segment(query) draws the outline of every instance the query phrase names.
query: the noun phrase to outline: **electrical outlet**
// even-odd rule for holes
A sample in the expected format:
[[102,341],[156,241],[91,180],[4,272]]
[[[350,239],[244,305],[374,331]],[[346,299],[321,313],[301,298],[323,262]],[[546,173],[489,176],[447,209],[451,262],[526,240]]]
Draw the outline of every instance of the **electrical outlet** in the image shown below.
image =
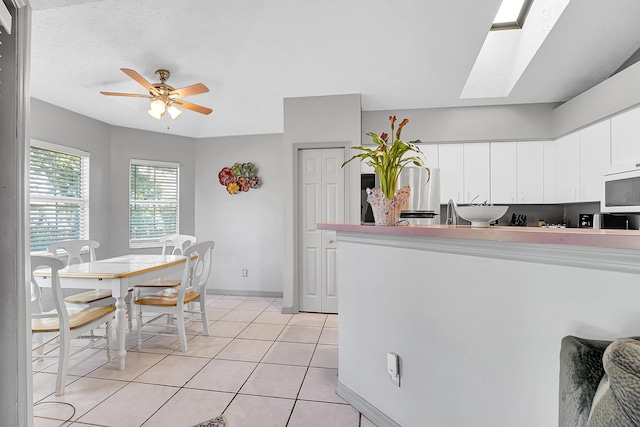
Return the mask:
[[391,383],[392,383],[398,387],[400,387],[400,359],[398,355],[394,353],[389,352],[387,355],[387,368]]
[[242,277],[248,277],[248,269],[243,269],[242,272]]

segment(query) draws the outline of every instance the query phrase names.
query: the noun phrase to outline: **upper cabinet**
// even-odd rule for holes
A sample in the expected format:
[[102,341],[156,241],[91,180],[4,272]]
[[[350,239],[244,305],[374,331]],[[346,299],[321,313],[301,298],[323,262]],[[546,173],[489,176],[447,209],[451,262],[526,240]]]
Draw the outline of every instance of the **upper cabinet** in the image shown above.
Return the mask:
[[543,141],[543,203],[557,203],[556,188],[557,163],[556,152],[556,141],[551,140],[549,141]]
[[460,204],[471,203],[481,203],[485,201],[490,201],[490,156],[489,143],[455,143],[451,144],[440,144],[439,149],[439,166],[441,173],[441,203],[446,204],[450,198]]
[[464,151],[462,143],[452,143],[448,144],[439,144],[439,162],[441,181],[441,204],[447,204],[450,199],[454,200],[458,203],[463,203],[464,181],[463,182],[464,168]]
[[580,195],[580,201],[599,201],[604,191],[602,174],[603,168],[611,165],[611,124],[610,120],[605,120],[594,125],[588,127],[580,131],[580,178],[581,182]]
[[491,202],[495,204],[511,204],[516,203],[517,187],[516,181],[517,179],[517,151],[516,142],[492,142],[490,145],[490,159],[491,166],[490,170],[491,194]]
[[516,203],[525,204],[536,204],[544,202],[543,182],[544,166],[544,141],[519,141],[517,144],[517,156],[516,160],[517,172],[517,198]]
[[640,107],[627,111],[611,118],[611,164],[614,165],[640,161]]
[[610,120],[606,120],[556,140],[557,173],[556,178],[557,202],[563,203],[570,202],[588,202],[600,200],[602,192],[602,169],[611,164]]
[[544,141],[520,141],[518,142],[499,142],[491,143],[491,202],[497,204],[535,204],[544,202],[543,196],[544,182],[543,176],[544,172]]
[[422,143],[418,144],[421,150],[424,154],[426,158],[426,166],[430,168],[439,168],[439,144],[432,144]]
[[463,203],[490,203],[490,147],[489,143],[464,143],[464,186]]

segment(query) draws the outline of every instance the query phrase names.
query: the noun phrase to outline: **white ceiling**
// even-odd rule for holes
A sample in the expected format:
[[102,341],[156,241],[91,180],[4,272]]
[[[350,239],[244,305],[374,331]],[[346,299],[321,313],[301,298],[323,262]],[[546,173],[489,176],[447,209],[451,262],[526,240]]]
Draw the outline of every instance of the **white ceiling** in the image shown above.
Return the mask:
[[[33,97],[114,125],[194,137],[273,133],[283,132],[283,99],[289,97],[361,93],[363,111],[475,105],[564,102],[609,77],[640,47],[640,0],[575,0],[571,1],[507,98],[463,99],[459,98],[502,0],[103,0],[30,0],[33,10],[31,90]],[[201,82],[208,86],[211,92],[186,98],[190,102],[214,108],[209,117],[188,111],[174,121],[167,115],[159,121],[149,117],[147,99],[100,96],[99,90],[145,94],[146,90],[120,71],[121,67],[134,69],[151,82],[157,82],[154,72],[159,68],[169,69],[172,75],[167,83],[177,88]]]

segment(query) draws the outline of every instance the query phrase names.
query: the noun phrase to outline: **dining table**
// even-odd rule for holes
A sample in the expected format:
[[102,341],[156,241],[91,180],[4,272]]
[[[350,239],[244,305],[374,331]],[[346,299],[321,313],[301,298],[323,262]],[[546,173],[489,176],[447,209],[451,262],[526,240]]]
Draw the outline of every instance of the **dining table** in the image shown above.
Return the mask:
[[[178,255],[129,254],[110,258],[77,264],[69,265],[59,271],[60,282],[63,289],[73,288],[82,289],[110,289],[115,300],[115,310],[118,368],[123,371],[126,366],[126,324],[127,306],[125,299],[131,287],[144,282],[166,276],[179,277],[184,270],[186,257]],[[51,287],[50,275],[43,271],[37,271],[33,273],[38,279],[38,284],[43,287]]]

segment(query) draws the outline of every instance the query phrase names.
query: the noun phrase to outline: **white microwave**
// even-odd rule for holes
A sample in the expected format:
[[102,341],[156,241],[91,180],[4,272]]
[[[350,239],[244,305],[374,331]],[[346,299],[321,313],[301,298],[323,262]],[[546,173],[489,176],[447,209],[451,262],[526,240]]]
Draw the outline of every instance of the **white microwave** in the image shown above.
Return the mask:
[[601,212],[608,213],[636,213],[640,212],[640,163],[633,163],[629,164],[611,166],[603,169],[604,191],[601,201]]

